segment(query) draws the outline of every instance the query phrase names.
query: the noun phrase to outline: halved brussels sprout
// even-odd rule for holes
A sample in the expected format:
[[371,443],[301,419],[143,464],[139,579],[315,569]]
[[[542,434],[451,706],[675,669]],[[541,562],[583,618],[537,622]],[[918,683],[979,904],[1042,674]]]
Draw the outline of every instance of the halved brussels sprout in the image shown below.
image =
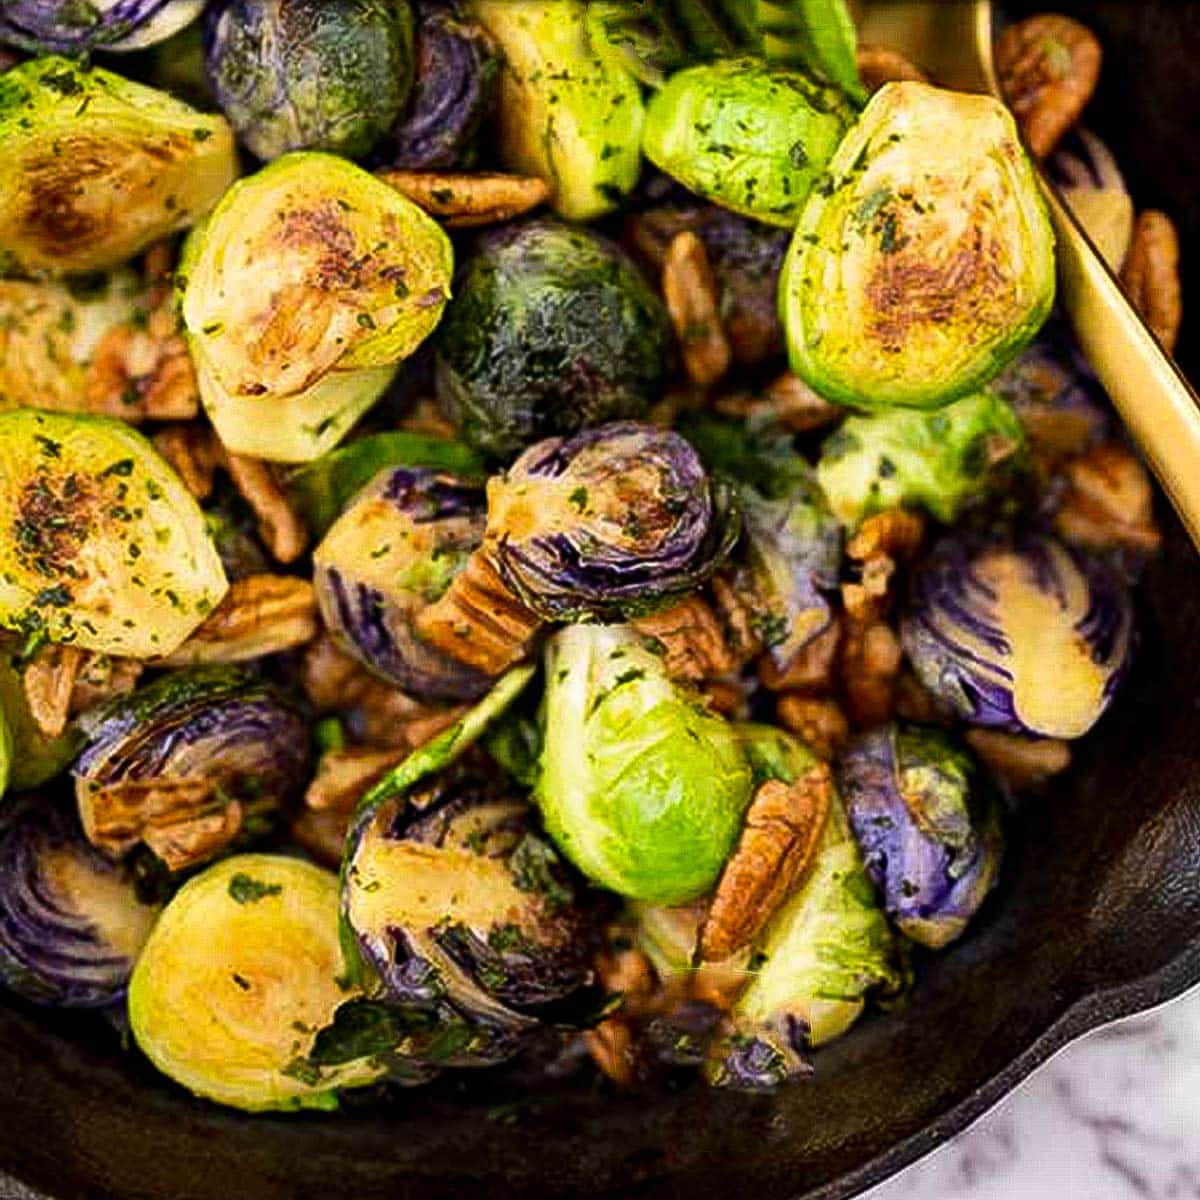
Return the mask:
[[698,194],[747,216],[789,228],[794,227],[805,201],[854,119],[854,110],[842,92],[799,71],[768,65],[753,59],[729,59],[689,68],[674,74],[648,104],[642,147],[651,162]]
[[830,162],[827,175],[805,204],[787,259],[780,294],[793,370],[827,400],[868,409],[892,406],[937,407],[986,385],[1033,337],[1049,312],[1055,295],[1054,236],[1043,201],[1011,116],[999,101],[911,82],[887,83],[873,98]]
[[472,0],[472,10],[504,52],[499,107],[499,157],[507,169],[544,178],[552,189],[551,204],[559,215],[574,221],[591,221],[615,209],[637,181],[640,163],[643,107],[638,83],[615,62],[598,59],[589,45],[585,24],[586,5],[579,0]]
[[439,398],[471,445],[493,457],[510,458],[539,437],[568,433],[613,419],[642,416],[657,395],[665,375],[669,342],[667,318],[661,301],[620,249],[599,235],[550,220],[534,220],[485,234],[463,271],[437,338]]
[[1076,738],[1087,732],[1107,708],[1130,660],[1134,620],[1128,589],[1116,574],[1099,564],[1075,558],[1060,542],[1028,535],[1017,540],[973,543],[951,537],[942,540],[913,573],[910,603],[902,622],[902,643],[923,685],[969,722],[1052,738]]
[[138,1046],[159,1070],[198,1096],[247,1111],[336,1108],[338,1090],[375,1082],[386,1068],[365,1058],[322,1070],[307,1059],[315,1036],[348,997],[338,936],[338,881],[333,874],[298,859],[259,854],[230,857],[187,883],[165,909],[138,960],[129,989],[129,1021]]
[[20,642],[13,638],[0,637],[0,741],[0,758],[5,764],[0,770],[0,797],[4,794],[3,779],[15,791],[24,791],[41,785],[62,772],[75,757],[84,740],[77,727],[70,725],[57,737],[47,737],[33,717],[25,691]]
[[203,114],[163,93],[99,68],[88,69],[63,58],[51,56],[28,61],[0,75],[0,142],[4,147],[5,164],[0,176],[0,270],[6,265],[27,273],[57,275],[114,268],[156,241],[192,225],[212,208],[237,175],[232,132],[223,118]]
[[228,586],[196,501],[147,441],[122,421],[21,409],[0,416],[0,625],[28,632],[43,630],[53,640],[129,657],[150,657],[174,651],[220,601]]
[[0,41],[34,51],[78,54],[99,50],[111,52],[136,50],[165,40],[195,19],[203,7],[203,0],[36,0],[6,0],[0,19]]
[[484,478],[484,465],[469,447],[446,438],[428,436],[393,430],[361,438],[293,471],[285,481],[289,498],[300,511],[315,536],[323,536],[358,491],[387,467],[426,468],[456,475],[462,478]]
[[485,524],[483,487],[425,468],[384,468],[351,502],[313,553],[314,583],[324,623],[340,646],[380,677],[416,695],[453,699],[473,699],[488,689],[488,678],[423,641],[413,625],[417,614],[443,594],[481,540]]
[[323,150],[353,158],[365,156],[398,118],[408,97],[413,77],[412,16],[407,0],[302,0],[265,4],[258,0],[215,0],[205,14],[205,54],[208,79],[222,109],[242,141],[258,158],[268,160],[295,150]]
[[268,831],[279,809],[297,795],[309,777],[310,735],[304,716],[271,685],[260,682],[248,668],[202,667],[163,674],[151,683],[86,713],[79,721],[89,741],[73,767],[77,803],[88,840],[116,858],[145,843],[172,871],[209,859],[232,844]]
[[182,308],[205,406],[225,446],[236,452],[276,461],[308,461],[331,449],[390,383],[396,364],[413,352],[437,324],[448,294],[454,255],[449,240],[436,223],[403,196],[344,159],[320,153],[288,154],[231,188],[205,225],[192,235],[176,280],[183,289]]
[[699,697],[668,677],[662,662],[629,626],[575,625],[562,629],[546,645],[541,768],[535,796],[548,830],[561,850],[591,879],[621,895],[672,906],[694,900],[713,886],[736,840],[751,793],[751,773],[734,727],[705,708]]
[[938,950],[959,937],[996,882],[1003,845],[996,789],[973,757],[941,730],[892,724],[859,735],[839,759],[837,777],[854,834],[865,858],[867,871],[881,895],[889,917],[906,937]]
[[738,535],[738,515],[732,495],[720,480],[709,480],[694,449],[678,434],[631,422],[620,422],[585,431],[569,439],[548,439],[529,448],[505,474],[489,480],[485,549],[526,606],[546,620],[615,619],[654,610],[701,584],[724,560]]
[[415,37],[416,68],[412,94],[405,114],[379,149],[394,166],[411,170],[449,169],[469,165],[475,157],[477,137],[496,100],[500,66],[494,45],[481,26],[467,17],[465,7],[456,0],[416,0],[417,22]]
[[1009,491],[1015,474],[1029,467],[1024,430],[1011,406],[992,392],[979,392],[932,412],[899,409],[849,418],[823,442],[816,476],[837,517],[850,531],[874,513],[897,507],[922,508],[939,521],[953,523],[967,505],[985,502]]
[[533,831],[528,804],[473,772],[460,770],[440,777],[430,787],[365,810],[350,832],[343,875],[342,912],[365,958],[378,975],[389,1002],[426,1007],[446,1000],[465,1015],[521,1034],[535,1030],[541,1017],[564,1016],[585,991],[594,1003],[583,916],[574,906],[573,886],[554,850]]
[[132,877],[87,846],[74,817],[64,806],[45,798],[31,797],[7,805],[0,817],[0,965],[0,984],[33,1003],[74,1008],[103,1008],[123,998],[133,965],[154,923],[157,909],[138,900]]

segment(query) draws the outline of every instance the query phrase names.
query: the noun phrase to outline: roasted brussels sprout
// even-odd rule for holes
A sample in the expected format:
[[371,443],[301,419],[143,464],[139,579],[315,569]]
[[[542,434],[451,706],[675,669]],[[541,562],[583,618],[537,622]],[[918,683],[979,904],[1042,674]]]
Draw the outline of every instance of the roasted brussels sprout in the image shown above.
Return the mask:
[[2,798],[8,787],[10,775],[10,768],[13,755],[14,740],[5,708],[0,705],[0,798]]
[[416,349],[437,323],[449,291],[453,249],[443,231],[410,201],[346,160],[317,152],[287,155],[231,188],[205,225],[191,236],[176,280],[183,290],[182,309],[205,406],[227,449],[274,461],[310,461],[333,447],[390,383],[396,364]]
[[547,620],[620,619],[663,607],[672,598],[692,590],[720,565],[738,536],[737,509],[730,492],[721,480],[709,480],[694,449],[676,433],[632,422],[616,422],[563,439],[548,439],[529,448],[506,473],[489,481],[485,548],[505,580],[530,610]]
[[952,524],[967,505],[984,502],[1008,491],[1016,474],[1029,466],[1023,427],[1008,402],[989,392],[978,392],[932,412],[899,409],[849,418],[823,443],[817,469],[819,482],[838,519],[851,531],[872,514],[896,507],[922,508],[939,521]]
[[299,509],[313,534],[323,536],[357,492],[387,467],[427,468],[456,475],[462,478],[484,478],[484,467],[478,456],[463,444],[444,438],[395,431],[375,434],[361,438],[296,469],[289,476],[286,483],[289,500]]
[[1120,171],[1108,149],[1098,137],[1082,127],[1078,127],[1067,135],[1047,163],[1048,172],[1076,217],[1114,272],[1119,271],[1128,251],[1133,236],[1134,216],[1133,204]]
[[439,398],[471,445],[494,458],[510,458],[537,438],[566,433],[614,419],[642,416],[657,394],[665,374],[668,343],[667,317],[661,302],[625,255],[606,238],[550,220],[535,220],[486,234],[462,273],[436,339]]
[[452,475],[421,468],[385,468],[354,498],[314,552],[314,582],[323,619],[338,644],[376,674],[403,689],[421,696],[451,699],[472,699],[487,690],[489,679],[424,642],[414,628],[414,618],[421,609],[441,596],[482,538],[485,520],[484,489]]
[[950,536],[942,540],[913,574],[911,600],[902,622],[902,643],[923,685],[969,722],[1053,738],[1076,738],[1086,733],[1107,708],[1129,662],[1133,635],[1133,612],[1126,585],[1104,566],[1078,559],[1053,539],[1027,535],[1014,540],[974,543]]
[[396,167],[412,170],[452,169],[470,165],[475,157],[477,135],[493,108],[498,88],[500,64],[492,41],[480,25],[470,19],[459,0],[416,0],[417,22],[415,37],[416,72],[411,96],[406,112],[380,148],[380,154]]
[[4,146],[5,165],[0,175],[0,273],[11,267],[26,273],[58,275],[111,269],[165,236],[189,227],[211,209],[236,176],[236,164],[232,133],[223,118],[201,114],[169,96],[99,68],[88,69],[63,58],[51,56],[31,60],[0,74],[0,141]]
[[837,778],[853,832],[865,859],[867,871],[880,894],[890,919],[905,936],[932,949],[940,949],[959,937],[996,882],[1003,847],[997,791],[973,757],[942,730],[892,724],[859,735],[839,759]]
[[751,794],[751,773],[734,727],[705,708],[698,696],[668,678],[662,662],[628,626],[575,625],[562,629],[546,644],[541,767],[535,797],[555,843],[590,879],[620,894],[656,904],[676,905],[695,899],[712,887],[735,841]]
[[120,420],[21,410],[0,414],[0,626],[31,633],[43,630],[51,639],[105,652],[140,658],[172,652],[205,618],[226,592],[227,583],[197,502],[144,438]]
[[39,52],[78,54],[100,50],[108,52],[137,50],[166,39],[194,20],[204,6],[203,0],[43,0],[6,0],[0,19],[0,42]]
[[654,164],[698,194],[745,215],[788,228],[794,227],[806,198],[824,170],[854,118],[854,110],[840,91],[799,71],[776,67],[751,59],[731,59],[693,67],[673,75],[648,104],[643,141],[644,152]]
[[269,830],[278,809],[300,791],[308,777],[311,737],[303,715],[271,685],[260,682],[247,668],[202,667],[163,674],[149,684],[86,713],[79,721],[89,741],[73,767],[77,803],[88,840],[115,858],[143,843],[173,871],[204,861],[230,845]]
[[5,883],[0,893],[0,984],[28,1000],[45,1005],[79,1008],[103,1008],[122,999],[135,961],[155,919],[156,909],[139,901],[131,876],[86,845],[74,816],[60,804],[39,796],[8,803],[0,815],[0,869]]
[[323,150],[353,158],[365,156],[400,116],[413,79],[412,15],[407,0],[215,0],[205,14],[205,54],[208,79],[222,109],[242,141],[259,159],[269,160],[295,150]]
[[780,294],[793,370],[827,400],[868,409],[892,406],[937,407],[985,385],[1031,340],[1051,309],[1055,291],[1054,238],[1045,207],[1010,115],[996,99],[938,89],[918,82],[889,83],[876,93],[828,166],[828,174],[806,202],[785,265]]
[[372,1083],[384,1074],[385,1066],[365,1058],[322,1069],[306,1057],[316,1034],[349,996],[338,936],[338,881],[333,874],[295,858],[257,854],[230,857],[187,883],[166,907],[138,960],[129,989],[129,1019],[136,1043],[159,1070],[198,1096],[249,1111],[337,1108],[337,1090]]
[[388,1001],[404,1005],[430,1005],[445,999],[463,1014],[521,1033],[536,1029],[539,1017],[569,1011],[571,999],[591,982],[587,941],[580,913],[573,905],[573,887],[556,854],[532,829],[528,804],[467,769],[437,778],[430,787],[368,809],[350,831],[343,877],[342,910],[365,958],[378,974]]
[[643,107],[638,83],[615,62],[600,60],[589,46],[585,24],[586,5],[579,0],[473,0],[473,11],[504,52],[499,109],[499,156],[507,169],[544,178],[551,187],[553,209],[568,220],[589,221],[612,211],[636,183],[640,162]]
[[[0,784],[6,779],[10,790],[18,792],[41,786],[65,769],[77,754],[83,741],[82,734],[74,725],[69,725],[56,737],[48,736],[39,726],[32,713],[24,684],[24,671],[29,664],[22,655],[20,642],[16,638],[0,637],[0,759],[5,764],[0,769]],[[5,789],[0,786],[0,797]]]

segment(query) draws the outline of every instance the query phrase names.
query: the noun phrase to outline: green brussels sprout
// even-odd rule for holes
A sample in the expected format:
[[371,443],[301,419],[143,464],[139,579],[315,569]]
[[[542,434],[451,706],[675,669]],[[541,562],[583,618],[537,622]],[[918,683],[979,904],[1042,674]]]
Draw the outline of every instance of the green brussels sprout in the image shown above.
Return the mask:
[[600,60],[590,47],[585,26],[586,5],[578,0],[473,0],[473,12],[497,42],[505,57],[498,110],[500,159],[508,169],[541,177],[550,185],[552,208],[568,220],[589,221],[614,210],[638,180],[644,107],[636,80],[613,59]]
[[889,83],[876,93],[830,163],[827,175],[809,197],[796,228],[779,288],[792,369],[821,395],[834,402],[869,409],[897,406],[937,408],[988,383],[1029,343],[1049,313],[1055,294],[1054,236],[1038,185],[1009,112],[994,98],[949,91],[914,82]]
[[118,419],[17,409],[0,415],[0,609],[0,625],[27,633],[44,632],[51,639],[102,652],[133,657],[150,657],[172,653],[221,601],[228,584],[198,504],[177,476],[140,434]]
[[265,161],[294,150],[323,150],[353,158],[365,156],[400,117],[414,78],[412,13],[406,0],[292,0],[288,3],[265,4],[258,0],[216,0],[206,9],[204,46],[208,79],[223,110],[248,150]]
[[617,245],[590,231],[543,219],[500,228],[484,236],[456,283],[457,293],[436,336],[438,397],[471,446],[495,458],[510,458],[540,437],[571,433],[615,419],[640,417],[656,397],[665,374],[669,343],[667,317],[660,299]]
[[751,773],[734,727],[705,708],[699,698],[669,678],[660,657],[647,648],[631,627],[574,625],[560,630],[546,645],[542,764],[535,795],[547,828],[561,850],[592,880],[624,896],[670,906],[696,899],[713,886],[737,838],[751,794]]
[[[21,655],[19,641],[10,637],[0,637],[0,727],[0,780],[4,778],[6,760],[8,785],[15,791],[23,791],[40,786],[63,771],[78,753],[84,740],[83,733],[72,723],[57,737],[49,737],[41,730],[32,714],[24,687],[23,672],[28,660]],[[0,782],[0,796],[5,791]]]
[[794,227],[805,201],[854,119],[854,110],[843,93],[796,70],[770,66],[753,59],[732,59],[692,67],[673,75],[648,104],[643,141],[644,152],[654,164],[693,191],[732,210],[779,226]]
[[232,451],[274,461],[307,462],[332,448],[389,384],[398,363],[413,352],[436,326],[449,291],[454,251],[440,226],[410,201],[349,161],[322,153],[288,154],[231,188],[206,223],[190,236],[176,279],[182,291],[182,311],[204,404],[224,444]]
[[130,1025],[139,1047],[159,1070],[199,1096],[246,1111],[337,1108],[337,1090],[375,1082],[385,1070],[372,1060],[350,1061],[335,1068],[319,1069],[307,1057],[316,1032],[329,1022],[340,1004],[352,997],[343,979],[344,965],[338,937],[338,880],[333,874],[297,859],[255,853],[227,858],[187,883],[174,897],[154,927],[132,974],[128,1005]]
[[967,505],[1004,493],[1016,473],[1028,464],[1023,427],[1011,406],[998,396],[986,391],[969,395],[933,412],[899,409],[849,418],[823,442],[817,469],[818,480],[837,518],[851,531],[873,513],[902,506],[922,508],[940,522],[953,523]]
[[232,132],[223,117],[202,114],[166,94],[98,68],[88,69],[61,57],[49,56],[28,61],[0,75],[0,142],[4,147],[4,166],[0,173],[0,270],[15,268],[25,273],[54,275],[109,270],[172,233],[189,227],[210,210],[233,181],[237,170]]

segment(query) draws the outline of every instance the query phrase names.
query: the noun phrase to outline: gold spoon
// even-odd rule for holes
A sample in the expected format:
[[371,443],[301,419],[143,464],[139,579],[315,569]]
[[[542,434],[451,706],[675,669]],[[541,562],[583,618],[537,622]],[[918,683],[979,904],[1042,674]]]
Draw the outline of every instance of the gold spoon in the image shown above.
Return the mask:
[[[1114,276],[1043,170],[1039,176],[1056,234],[1059,295],[1084,352],[1198,548],[1200,544],[1200,400],[1128,301]],[[858,27],[863,42],[894,48],[944,86],[1002,97],[995,72],[992,42],[994,8],[990,0],[875,0],[863,6]]]

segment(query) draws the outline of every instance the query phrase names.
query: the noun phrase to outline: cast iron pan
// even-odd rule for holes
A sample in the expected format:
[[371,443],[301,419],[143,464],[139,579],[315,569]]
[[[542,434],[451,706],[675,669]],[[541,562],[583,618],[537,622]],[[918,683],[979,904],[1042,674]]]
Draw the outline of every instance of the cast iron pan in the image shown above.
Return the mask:
[[[1054,798],[1029,805],[1015,822],[1003,886],[963,942],[929,966],[904,1010],[865,1020],[851,1035],[820,1053],[814,1079],[772,1097],[744,1097],[692,1088],[673,1094],[622,1098],[575,1081],[528,1089],[519,1068],[415,1091],[384,1107],[350,1108],[339,1117],[248,1118],[191,1100],[87,1021],[61,1021],[21,1008],[0,1008],[0,1167],[58,1200],[381,1200],[489,1197],[844,1197],[887,1176],[964,1127],[1067,1041],[1102,1023],[1164,1000],[1200,979],[1200,564],[1179,527],[1170,524],[1167,549],[1143,591],[1143,649],[1135,679]],[[1140,203],[1165,208],[1181,223],[1189,275],[1184,294],[1200,312],[1200,164],[1189,134],[1200,111],[1200,5],[1151,0],[1052,0],[1098,29],[1106,46],[1103,94],[1088,119],[1109,139]],[[1182,361],[1196,378],[1195,317],[1182,333]]]

